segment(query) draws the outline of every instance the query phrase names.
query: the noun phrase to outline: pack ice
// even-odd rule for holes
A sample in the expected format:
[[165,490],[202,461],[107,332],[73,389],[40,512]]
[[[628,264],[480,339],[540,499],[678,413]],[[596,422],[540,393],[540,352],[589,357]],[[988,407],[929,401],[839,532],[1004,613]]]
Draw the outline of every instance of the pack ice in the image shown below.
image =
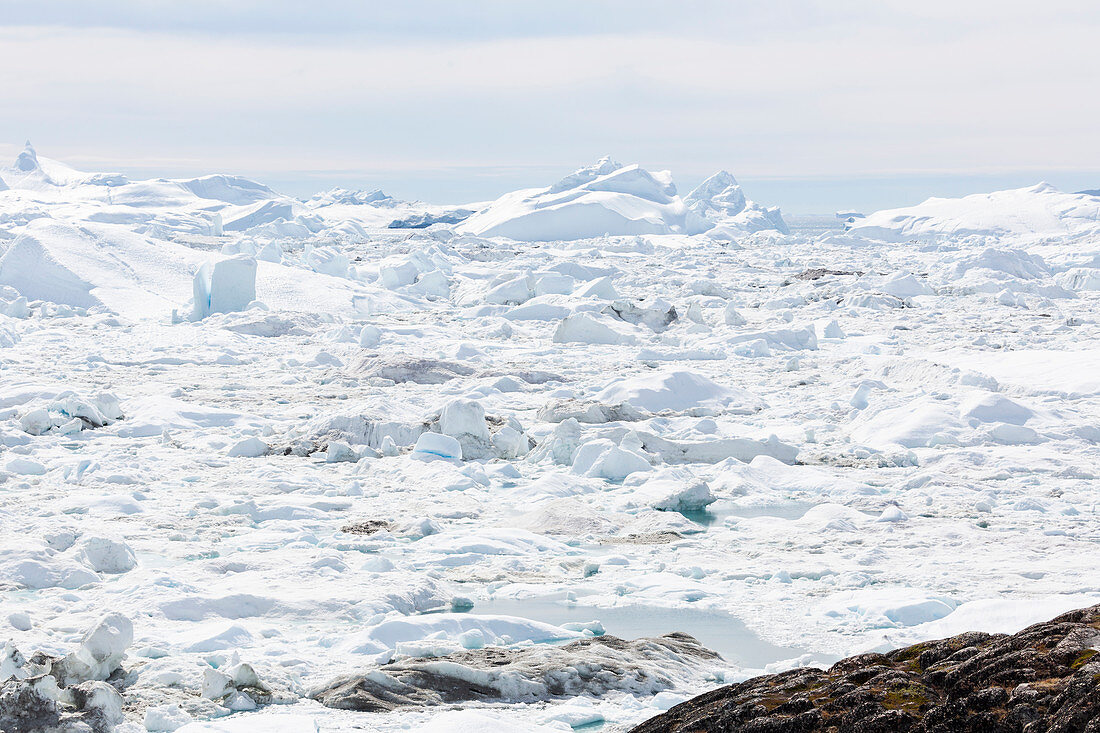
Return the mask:
[[751,202],[731,174],[720,172],[681,198],[668,175],[603,159],[548,187],[512,192],[492,202],[443,207],[339,188],[298,200],[236,175],[144,180],[74,170],[26,148],[0,177],[0,730],[19,731],[575,730],[622,730],[723,682],[976,629],[1007,632],[1097,600],[1092,580],[1100,436],[1100,265],[1099,198],[1038,187],[928,202],[827,227],[785,221],[776,209]]

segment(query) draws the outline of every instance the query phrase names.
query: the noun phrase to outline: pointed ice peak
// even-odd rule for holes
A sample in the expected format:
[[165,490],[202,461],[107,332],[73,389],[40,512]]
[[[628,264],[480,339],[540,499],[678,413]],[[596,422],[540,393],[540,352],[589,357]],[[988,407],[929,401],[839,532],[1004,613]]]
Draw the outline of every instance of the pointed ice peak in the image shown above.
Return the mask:
[[14,168],[23,172],[30,172],[38,169],[39,165],[36,152],[29,140],[25,144],[24,150],[16,159]]
[[565,177],[549,188],[549,193],[555,193],[574,188],[621,169],[623,166],[609,156],[603,156],[595,164],[580,168],[570,175]]
[[720,170],[712,175],[704,181],[704,184],[709,184],[715,187],[727,188],[731,186],[739,186],[738,182],[732,174],[725,170]]
[[603,156],[593,165],[579,170],[594,170],[597,176],[606,175],[623,167],[622,165],[609,156]]
[[1042,181],[1027,189],[1029,192],[1038,193],[1061,193],[1061,191],[1051,184],[1045,181]]
[[740,186],[734,176],[725,170],[721,170],[707,178],[685,197],[685,201],[709,200],[730,189],[740,190]]
[[684,200],[694,211],[703,216],[714,214],[726,217],[735,216],[744,211],[748,203],[741,187],[732,175],[723,170],[709,177],[687,195]]

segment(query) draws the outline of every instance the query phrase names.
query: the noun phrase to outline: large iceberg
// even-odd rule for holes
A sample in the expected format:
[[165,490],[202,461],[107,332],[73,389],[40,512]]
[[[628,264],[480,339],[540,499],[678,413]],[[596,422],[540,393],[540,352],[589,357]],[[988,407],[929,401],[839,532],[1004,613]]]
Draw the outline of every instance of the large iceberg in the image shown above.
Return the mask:
[[534,241],[574,240],[608,235],[633,235],[678,233],[693,234],[705,231],[714,225],[689,210],[677,193],[668,171],[652,173],[636,165],[624,166],[605,156],[595,164],[578,170],[548,188],[520,190],[506,194],[469,218],[458,227],[458,231],[485,237],[505,237],[517,240]]
[[983,236],[992,237],[1019,236],[1068,236],[1100,232],[1100,198],[1086,193],[1073,194],[1065,193],[1045,182],[1031,187],[970,195],[959,198],[931,198],[916,206],[879,211],[853,224],[850,231],[868,238],[897,242],[915,239],[933,239],[941,237]]
[[17,157],[13,165],[0,171],[0,175],[7,185],[2,188],[20,188],[34,190],[71,184],[87,177],[87,175],[56,161],[44,158],[40,159],[31,143],[27,141],[23,150]]
[[239,176],[216,174],[196,178],[179,180],[178,183],[199,198],[225,202],[237,205],[245,205],[279,196],[264,184]]
[[747,199],[741,186],[731,174],[723,170],[709,177],[687,195],[684,199],[690,210],[700,217],[714,222],[723,230],[732,233],[748,233],[767,230],[774,230],[784,234],[790,233],[778,207],[766,207]]

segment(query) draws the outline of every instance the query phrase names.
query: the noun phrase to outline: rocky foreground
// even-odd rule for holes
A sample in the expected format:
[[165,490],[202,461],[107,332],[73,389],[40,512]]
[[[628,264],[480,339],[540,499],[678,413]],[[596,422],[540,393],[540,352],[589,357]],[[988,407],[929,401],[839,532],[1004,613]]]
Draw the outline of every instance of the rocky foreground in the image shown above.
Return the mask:
[[1100,609],[1099,605],[1065,614],[1012,635],[972,632],[942,640],[927,642],[883,654],[864,654],[840,661],[827,670],[802,668],[760,677],[711,691],[683,703],[633,729],[633,733],[710,732],[797,733],[819,731],[866,733],[894,731],[1070,733],[1100,731]]

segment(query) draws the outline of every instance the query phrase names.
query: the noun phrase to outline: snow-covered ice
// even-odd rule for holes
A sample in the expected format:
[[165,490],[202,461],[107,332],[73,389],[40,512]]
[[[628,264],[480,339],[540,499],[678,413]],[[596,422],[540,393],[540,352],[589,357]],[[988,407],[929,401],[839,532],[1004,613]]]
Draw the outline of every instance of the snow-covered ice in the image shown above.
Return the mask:
[[396,200],[379,191],[332,190],[301,201],[239,176],[141,180],[76,170],[27,148],[0,175],[0,661],[6,698],[26,700],[40,723],[133,731],[486,730],[561,731],[594,724],[618,731],[723,681],[970,630],[1008,631],[1100,599],[1093,560],[1100,446],[1100,197],[1037,187],[928,202],[814,230],[787,226],[777,209],[751,202],[731,174],[720,172],[681,198],[668,174],[602,159],[547,187],[520,190],[488,203],[446,207]]

